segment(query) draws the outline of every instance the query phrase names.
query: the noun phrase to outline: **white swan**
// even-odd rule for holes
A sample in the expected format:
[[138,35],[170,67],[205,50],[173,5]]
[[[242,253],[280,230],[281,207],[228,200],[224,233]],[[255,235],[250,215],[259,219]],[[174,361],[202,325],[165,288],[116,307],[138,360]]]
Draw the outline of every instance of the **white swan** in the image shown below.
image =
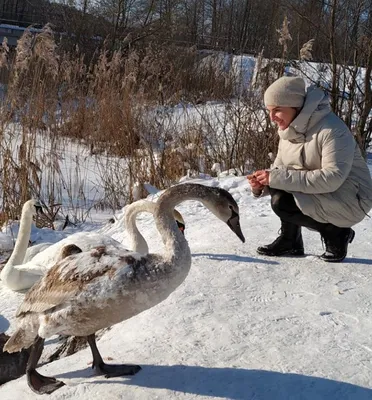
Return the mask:
[[[149,250],[148,245],[145,239],[138,229],[137,227],[136,220],[137,215],[142,212],[148,212],[154,215],[156,203],[146,200],[139,200],[125,207],[125,217],[124,215],[125,226],[128,233],[129,234],[130,244],[129,248],[135,252],[145,255],[148,254]],[[175,209],[173,211],[173,217],[180,231],[183,233],[185,229],[185,223],[181,214]],[[86,251],[83,248],[82,251]]]
[[93,366],[108,377],[135,374],[142,368],[135,365],[106,365],[97,349],[94,332],[132,317],[152,307],[166,299],[185,279],[191,266],[191,255],[187,241],[174,223],[172,211],[177,204],[185,200],[199,200],[234,231],[241,240],[245,240],[239,224],[239,208],[232,196],[226,190],[193,184],[185,184],[172,187],[163,193],[156,204],[154,216],[156,224],[165,245],[165,255],[151,254],[143,256],[137,253],[127,253],[102,247],[70,256],[56,264],[39,283],[35,284],[26,295],[17,312],[17,329],[5,345],[3,349],[11,353],[33,345],[27,369],[27,377],[30,388],[37,393],[51,393],[65,383],[40,375],[35,369],[42,352],[45,338],[58,334],[77,336],[86,336],[93,355]]
[[[78,244],[82,251],[87,251],[98,246],[109,246],[117,250],[127,250],[122,244],[108,235],[102,234],[95,232],[78,232],[67,237],[55,243],[45,243],[35,246],[38,253],[34,255],[30,261],[25,262],[28,250],[33,248],[27,249],[30,237],[32,220],[34,204],[39,204],[33,200],[26,202],[23,208],[20,225],[20,230],[12,255],[1,272],[0,277],[3,284],[12,290],[19,291],[28,289],[34,285],[57,261],[63,247],[70,244]],[[125,222],[132,243],[130,248],[141,254],[148,254],[148,246],[146,241],[137,228],[136,223],[136,217],[141,212],[154,212],[154,203],[146,200],[141,200],[126,207]],[[181,214],[176,210],[174,210],[174,217],[180,229],[184,230],[185,225]],[[37,211],[42,212],[41,206],[38,205]],[[28,256],[30,259],[31,252]]]
[[35,281],[34,277],[14,267],[23,263],[29,243],[33,219],[37,214],[43,214],[42,208],[38,201],[32,199],[23,204],[21,216],[18,235],[13,251],[9,259],[0,273],[0,277],[4,284],[10,287],[15,285],[16,287],[18,281],[22,281],[24,287],[31,287]]

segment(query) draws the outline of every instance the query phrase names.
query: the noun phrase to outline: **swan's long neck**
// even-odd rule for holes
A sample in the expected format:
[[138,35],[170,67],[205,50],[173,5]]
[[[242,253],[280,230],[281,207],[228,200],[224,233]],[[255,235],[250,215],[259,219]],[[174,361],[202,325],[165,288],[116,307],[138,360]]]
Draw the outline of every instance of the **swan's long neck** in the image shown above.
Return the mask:
[[130,238],[131,244],[130,249],[144,255],[148,254],[149,249],[146,241],[138,229],[136,223],[136,218],[139,213],[144,212],[148,212],[153,213],[155,208],[155,203],[148,201],[144,200],[140,200],[127,206],[125,214],[125,225]]
[[[35,278],[31,276],[31,283],[28,282],[28,277],[23,273],[15,268],[15,266],[23,264],[29,241],[31,232],[32,220],[32,215],[22,211],[18,236],[11,256],[1,272],[0,277],[4,284],[13,290],[18,290],[30,287],[35,282]],[[23,282],[22,278],[23,275]]]
[[200,201],[206,206],[209,189],[208,187],[200,185],[183,184],[171,187],[165,192],[161,196],[156,204],[154,215],[156,224],[166,248],[166,252],[165,256],[177,265],[182,265],[186,264],[191,265],[191,253],[187,242],[184,236],[177,227],[174,221],[173,210],[177,204],[186,200],[196,200]]
[[22,212],[19,229],[18,235],[16,241],[12,254],[4,268],[11,266],[24,264],[23,263],[26,253],[30,239],[33,216],[29,214]]

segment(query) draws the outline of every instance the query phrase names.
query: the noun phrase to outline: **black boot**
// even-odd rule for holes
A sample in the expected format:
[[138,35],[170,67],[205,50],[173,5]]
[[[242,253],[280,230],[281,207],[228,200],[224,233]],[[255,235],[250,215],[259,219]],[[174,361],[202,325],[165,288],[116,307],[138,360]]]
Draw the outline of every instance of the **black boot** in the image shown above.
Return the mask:
[[347,254],[348,244],[352,242],[354,238],[355,234],[354,230],[350,228],[340,228],[333,225],[329,224],[325,230],[321,232],[322,237],[324,240],[326,247],[326,251],[319,257],[323,260],[327,262],[339,262],[343,261]]
[[271,256],[280,256],[284,255],[295,256],[304,256],[304,249],[300,226],[293,224],[288,222],[282,221],[282,225],[280,235],[273,243],[263,246],[257,248],[257,253],[262,255]]

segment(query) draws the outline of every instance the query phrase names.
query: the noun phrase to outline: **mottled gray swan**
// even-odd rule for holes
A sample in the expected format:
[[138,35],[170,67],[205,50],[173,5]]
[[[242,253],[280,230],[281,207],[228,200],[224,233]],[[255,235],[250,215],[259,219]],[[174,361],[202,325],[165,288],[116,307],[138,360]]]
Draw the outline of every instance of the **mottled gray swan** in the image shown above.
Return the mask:
[[239,208],[232,196],[226,190],[193,184],[184,184],[171,187],[162,194],[156,204],[154,215],[155,221],[165,246],[164,254],[149,254],[145,256],[135,253],[130,253],[103,246],[90,251],[72,255],[59,262],[37,283],[27,293],[17,312],[17,329],[5,345],[4,350],[10,352],[19,351],[32,345],[31,355],[27,366],[27,378],[30,388],[37,393],[51,393],[65,384],[52,377],[43,376],[35,370],[42,352],[45,338],[58,334],[87,337],[93,356],[93,367],[108,377],[136,374],[141,368],[136,365],[107,365],[103,360],[96,345],[95,332],[130,318],[162,302],[184,281],[191,267],[191,254],[187,241],[174,222],[172,211],[177,204],[186,200],[199,200],[216,216],[228,225],[243,242],[245,241],[239,222]]

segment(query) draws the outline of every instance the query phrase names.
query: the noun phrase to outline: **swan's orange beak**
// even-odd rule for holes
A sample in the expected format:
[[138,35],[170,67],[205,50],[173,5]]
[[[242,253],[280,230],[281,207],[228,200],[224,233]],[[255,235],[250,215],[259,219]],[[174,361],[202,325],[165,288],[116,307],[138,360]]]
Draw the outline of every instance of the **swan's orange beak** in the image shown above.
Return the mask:
[[185,224],[184,224],[181,222],[177,220],[176,219],[177,225],[182,234],[184,234],[185,228]]

